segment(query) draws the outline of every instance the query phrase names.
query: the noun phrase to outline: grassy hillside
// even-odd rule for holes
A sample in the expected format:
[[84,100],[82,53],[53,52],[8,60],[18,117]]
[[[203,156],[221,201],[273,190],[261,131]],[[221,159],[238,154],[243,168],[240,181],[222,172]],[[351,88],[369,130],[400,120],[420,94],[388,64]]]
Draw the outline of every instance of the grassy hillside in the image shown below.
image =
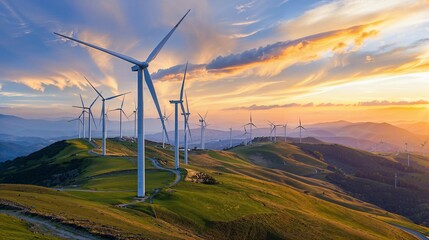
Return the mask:
[[[395,156],[383,156],[334,144],[301,144],[297,143],[293,145],[281,143],[274,144],[268,143],[261,143],[250,147],[240,147],[233,150],[242,157],[262,166],[284,170],[300,175],[331,183],[340,188],[340,191],[353,196],[366,202],[372,203],[387,210],[406,216],[421,224],[429,225],[429,210],[427,206],[429,195],[429,175],[426,171],[429,164],[429,158],[419,155],[412,155],[410,167],[407,166],[406,155],[402,154]],[[394,178],[396,172],[398,179],[398,188],[394,189]],[[313,169],[313,174],[307,172]]]
[[[414,239],[409,235],[385,222],[395,222],[424,232],[428,230],[413,224],[406,219],[349,196],[336,186],[323,180],[325,176],[332,173],[328,168],[328,164],[318,156],[313,156],[292,145],[268,144],[259,143],[254,146],[237,148],[233,152],[221,151],[194,151],[190,153],[190,164],[181,171],[186,174],[186,170],[205,173],[215,178],[218,184],[211,185],[182,181],[174,187],[166,188],[175,178],[170,172],[156,169],[146,160],[148,194],[153,194],[155,188],[162,189],[153,199],[153,204],[133,202],[136,178],[135,143],[116,140],[108,140],[113,156],[102,157],[93,155],[90,144],[80,140],[70,140],[57,143],[31,155],[0,165],[0,183],[23,183],[62,188],[58,190],[28,185],[0,184],[0,205],[17,205],[31,213],[84,229],[94,234],[122,239],[148,238],[167,239],[199,239],[372,239]],[[149,157],[158,159],[166,167],[173,166],[173,151],[158,148],[148,141],[146,153]],[[122,203],[131,203],[128,207],[122,208],[115,206]],[[44,169],[46,174],[33,174],[40,173]]]

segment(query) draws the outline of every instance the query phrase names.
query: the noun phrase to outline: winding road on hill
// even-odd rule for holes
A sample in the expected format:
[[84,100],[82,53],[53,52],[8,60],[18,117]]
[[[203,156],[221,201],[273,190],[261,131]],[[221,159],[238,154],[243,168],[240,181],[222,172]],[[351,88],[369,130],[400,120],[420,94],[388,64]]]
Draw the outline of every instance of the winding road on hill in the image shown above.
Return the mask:
[[428,240],[429,238],[427,237],[423,234],[419,232],[402,226],[394,224],[391,224],[391,225],[408,233],[412,235],[418,239],[421,240]]

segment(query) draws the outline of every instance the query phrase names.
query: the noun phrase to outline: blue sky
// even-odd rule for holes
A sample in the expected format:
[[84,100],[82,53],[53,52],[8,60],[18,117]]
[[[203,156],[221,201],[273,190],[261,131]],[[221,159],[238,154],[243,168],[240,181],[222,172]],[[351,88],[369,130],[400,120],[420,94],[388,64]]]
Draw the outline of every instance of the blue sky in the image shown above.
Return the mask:
[[[188,60],[191,65],[186,89],[190,98],[191,111],[195,113],[210,110],[213,124],[226,125],[226,117],[237,124],[245,119],[249,111],[258,111],[259,115],[278,121],[286,121],[290,115],[302,115],[311,121],[334,120],[340,118],[337,111],[360,112],[347,120],[362,120],[368,118],[376,107],[380,111],[371,120],[377,121],[422,120],[427,116],[427,104],[423,100],[427,100],[428,80],[428,65],[429,1],[418,0],[366,1],[353,0],[335,1],[255,1],[81,1],[58,1],[0,0],[0,112],[34,118],[72,117],[79,111],[70,107],[79,103],[79,93],[88,104],[95,96],[81,75],[90,79],[107,95],[133,91],[127,98],[126,111],[132,112],[137,78],[128,63],[57,37],[52,32],[60,32],[113,50],[143,60],[187,10],[192,10],[148,69],[153,75],[161,105],[172,111],[168,100],[177,98],[184,65]],[[147,117],[156,117],[152,101],[146,92]],[[387,107],[400,109],[388,119],[383,119]],[[323,118],[318,119],[313,113],[323,111]],[[403,117],[406,106],[412,116]],[[119,100],[111,103],[111,109],[120,104]],[[309,103],[313,103],[311,107],[302,107]]]

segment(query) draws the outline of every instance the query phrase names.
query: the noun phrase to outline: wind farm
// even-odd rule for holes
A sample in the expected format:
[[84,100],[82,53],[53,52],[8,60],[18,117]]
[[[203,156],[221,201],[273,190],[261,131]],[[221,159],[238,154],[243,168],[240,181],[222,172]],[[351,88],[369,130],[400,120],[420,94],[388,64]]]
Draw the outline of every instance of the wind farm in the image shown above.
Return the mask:
[[312,3],[291,1],[238,1],[223,2],[181,1],[174,5],[165,1],[95,1],[90,3],[70,1],[4,1],[0,2],[0,60],[2,67],[0,80],[0,239],[344,239],[428,239],[429,233],[429,123],[428,79],[429,44],[424,35],[428,27],[429,2],[425,1],[316,1]]

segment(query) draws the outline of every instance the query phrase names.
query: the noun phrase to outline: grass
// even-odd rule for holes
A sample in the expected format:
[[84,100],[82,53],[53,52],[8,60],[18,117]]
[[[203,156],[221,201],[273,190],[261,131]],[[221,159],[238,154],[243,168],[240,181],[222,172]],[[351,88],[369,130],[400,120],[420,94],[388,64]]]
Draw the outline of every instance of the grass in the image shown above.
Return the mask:
[[54,240],[58,238],[44,234],[40,232],[35,231],[35,229],[32,229],[30,225],[23,221],[17,218],[13,217],[0,213],[0,239],[7,240],[18,240],[39,239]]
[[[56,191],[47,188],[27,185],[0,185],[0,200],[16,203],[30,209],[32,213],[56,219],[58,221],[81,227],[95,234],[119,238],[139,238],[174,239],[180,238],[229,239],[243,238],[298,239],[414,239],[407,234],[384,222],[390,221],[417,227],[406,219],[349,196],[336,186],[322,179],[329,172],[326,168],[327,164],[313,154],[308,154],[296,146],[282,143],[270,144],[259,143],[252,147],[235,148],[233,152],[221,151],[192,151],[189,155],[190,164],[184,167],[209,174],[216,179],[220,184],[208,185],[181,181],[178,185],[168,189],[164,189],[154,197],[153,204],[143,203],[136,203],[127,208],[119,208],[114,205],[131,202],[135,196],[136,180],[135,164],[136,144],[109,138],[108,146],[114,156],[99,157],[88,154],[90,147],[85,141],[75,140],[66,141],[62,146],[56,146],[57,154],[38,154],[52,168],[59,166],[72,166],[71,161],[79,161],[79,174],[72,177],[74,188],[70,185],[66,192]],[[165,187],[174,180],[175,176],[169,172],[154,170],[149,160],[146,160],[146,187],[150,195],[155,188]],[[146,147],[147,156],[159,159],[167,168],[173,164],[173,151],[157,148],[153,143],[147,142]],[[25,168],[9,163],[9,172],[29,173],[29,169],[38,169],[35,159],[28,158],[20,163]],[[315,168],[326,171],[313,177]],[[254,155],[260,156],[259,165],[255,165]],[[79,191],[85,189],[97,190],[97,192]],[[55,152],[48,148],[45,152]],[[186,170],[182,169],[182,174],[186,174]]]

